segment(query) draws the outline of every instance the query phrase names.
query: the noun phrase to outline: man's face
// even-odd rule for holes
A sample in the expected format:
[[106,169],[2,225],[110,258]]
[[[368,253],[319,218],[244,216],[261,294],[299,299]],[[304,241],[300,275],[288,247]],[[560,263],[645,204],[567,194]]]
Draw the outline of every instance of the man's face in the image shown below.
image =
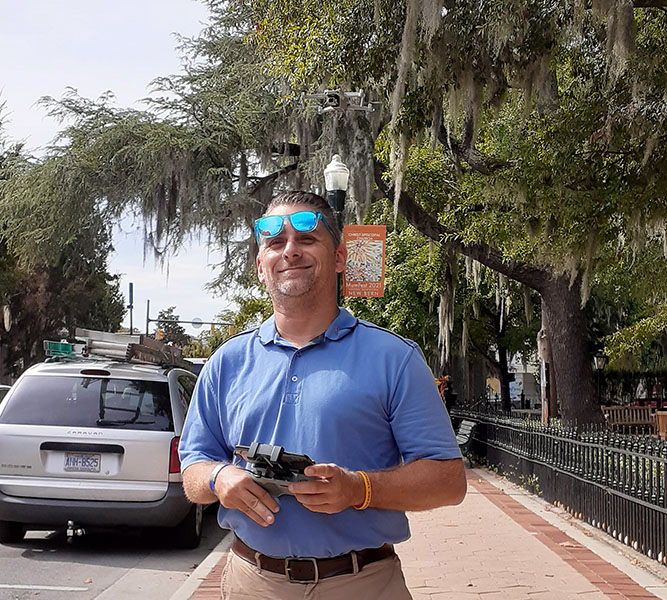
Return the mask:
[[[257,259],[258,275],[261,282],[266,284],[267,290],[274,301],[280,304],[283,298],[313,297],[321,301],[336,293],[335,274],[343,271],[345,264],[345,253],[344,246],[334,247],[334,241],[323,222],[318,222],[316,229],[311,232],[298,232],[294,230],[288,218],[283,225],[283,230],[275,237],[262,240]],[[287,215],[306,210],[311,212],[312,208],[306,205],[277,205],[267,215]]]

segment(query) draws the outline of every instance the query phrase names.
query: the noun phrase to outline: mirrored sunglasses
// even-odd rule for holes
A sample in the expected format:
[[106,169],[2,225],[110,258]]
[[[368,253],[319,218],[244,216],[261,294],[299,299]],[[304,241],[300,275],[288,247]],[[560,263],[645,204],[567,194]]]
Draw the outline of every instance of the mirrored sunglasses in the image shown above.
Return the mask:
[[259,218],[255,222],[255,236],[260,246],[262,239],[269,239],[275,237],[281,233],[284,227],[284,221],[288,218],[292,227],[296,232],[306,233],[314,231],[317,227],[319,221],[321,220],[335,241],[335,237],[333,231],[321,213],[313,211],[302,211],[287,215],[270,215]]

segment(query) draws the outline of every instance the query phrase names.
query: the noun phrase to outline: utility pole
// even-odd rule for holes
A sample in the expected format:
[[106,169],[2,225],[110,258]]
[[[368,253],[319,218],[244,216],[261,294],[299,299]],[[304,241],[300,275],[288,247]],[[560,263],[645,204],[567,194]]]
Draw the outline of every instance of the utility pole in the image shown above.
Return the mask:
[[150,305],[150,301],[151,300],[147,299],[146,310],[146,335],[149,335],[149,323]]
[[129,303],[127,307],[129,309],[130,323],[130,334],[133,334],[133,284],[131,281],[129,284]]

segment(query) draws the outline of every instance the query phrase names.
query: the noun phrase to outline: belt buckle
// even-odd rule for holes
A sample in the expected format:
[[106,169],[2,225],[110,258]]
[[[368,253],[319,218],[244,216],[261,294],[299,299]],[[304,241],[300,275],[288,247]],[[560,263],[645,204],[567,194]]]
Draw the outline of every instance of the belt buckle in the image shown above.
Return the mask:
[[[292,583],[310,583],[314,584],[318,583],[319,579],[319,572],[318,568],[317,559],[310,557],[302,558],[290,557],[286,557],[285,560],[285,574],[288,581]],[[291,573],[290,562],[294,561],[305,562],[310,562],[313,564],[314,572],[314,579],[308,579],[302,580],[293,578]]]

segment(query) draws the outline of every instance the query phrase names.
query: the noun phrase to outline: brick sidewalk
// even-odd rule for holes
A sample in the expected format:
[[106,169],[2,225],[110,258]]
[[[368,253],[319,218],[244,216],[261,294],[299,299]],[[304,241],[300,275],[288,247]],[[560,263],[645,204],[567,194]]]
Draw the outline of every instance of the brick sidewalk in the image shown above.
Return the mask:
[[[468,493],[462,505],[409,514],[412,533],[411,539],[397,546],[409,588],[415,600],[640,600],[657,598],[621,571],[567,535],[472,471],[468,471]],[[220,575],[226,556],[223,556],[189,600],[219,600]]]

